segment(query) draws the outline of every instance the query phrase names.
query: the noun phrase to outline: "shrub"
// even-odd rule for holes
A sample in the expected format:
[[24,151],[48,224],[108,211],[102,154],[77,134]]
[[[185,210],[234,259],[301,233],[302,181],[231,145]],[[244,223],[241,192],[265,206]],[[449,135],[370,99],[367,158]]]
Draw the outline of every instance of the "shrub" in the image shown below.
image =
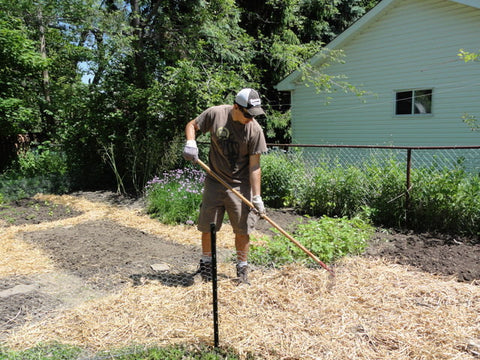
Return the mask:
[[301,182],[305,177],[304,165],[303,161],[299,161],[298,153],[291,154],[280,150],[274,150],[261,157],[262,175],[262,197],[266,204],[275,208],[288,206],[292,206],[296,203],[295,198],[299,190],[302,186]]
[[360,168],[351,166],[345,168],[341,166],[331,167],[322,165],[315,168],[312,179],[307,183],[299,197],[298,206],[301,211],[313,216],[320,216],[322,215],[344,217],[352,217],[359,212],[362,207],[365,203],[365,199],[368,193],[367,180]]
[[480,235],[480,177],[465,172],[460,165],[453,169],[445,169],[441,170],[434,168],[422,169],[412,172],[413,182],[416,186],[412,189],[409,213],[411,220],[409,226],[423,230],[428,223],[427,229],[433,229],[446,232],[465,233]]
[[50,142],[46,141],[38,145],[20,153],[19,152],[18,158],[14,167],[15,171],[22,177],[33,177],[41,175],[51,174],[53,173],[63,175],[67,173],[67,164],[65,154],[57,147]]
[[373,209],[371,220],[376,224],[387,226],[399,226],[405,222],[405,200],[406,180],[405,167],[397,160],[391,159],[382,164],[374,162],[365,167],[365,177],[368,181],[369,186],[365,202],[369,207]]
[[205,175],[202,171],[191,168],[185,168],[164,172],[161,178],[156,177],[149,181],[146,186],[147,211],[152,217],[157,219],[166,224],[176,224],[183,223],[193,225],[197,220],[202,197],[203,185]]
[[38,193],[51,193],[60,194],[68,192],[71,188],[71,184],[70,179],[67,173],[67,161],[65,155],[60,149],[48,142],[44,142],[36,147],[33,147],[20,153],[11,168],[0,175],[0,193],[3,194],[4,200],[13,200],[32,196]]
[[69,179],[66,175],[50,174],[46,174],[33,177],[19,177],[14,174],[0,175],[0,193],[2,194],[4,201],[11,201],[22,198],[34,196],[38,193],[63,194],[68,192],[70,189],[70,183]]

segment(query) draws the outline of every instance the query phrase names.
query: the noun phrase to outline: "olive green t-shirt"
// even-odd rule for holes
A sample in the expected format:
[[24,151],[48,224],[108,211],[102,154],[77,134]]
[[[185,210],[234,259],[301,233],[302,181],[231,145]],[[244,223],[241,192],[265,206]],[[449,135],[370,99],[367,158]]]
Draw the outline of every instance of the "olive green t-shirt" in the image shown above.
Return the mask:
[[249,180],[249,156],[263,153],[267,151],[266,143],[263,131],[261,127],[255,119],[244,125],[239,122],[233,121],[231,114],[233,107],[232,105],[218,105],[210,108],[206,110],[196,118],[196,122],[200,130],[204,133],[210,132],[211,136],[211,141],[209,155],[209,165],[212,171],[219,175],[227,182],[233,184],[242,183]]

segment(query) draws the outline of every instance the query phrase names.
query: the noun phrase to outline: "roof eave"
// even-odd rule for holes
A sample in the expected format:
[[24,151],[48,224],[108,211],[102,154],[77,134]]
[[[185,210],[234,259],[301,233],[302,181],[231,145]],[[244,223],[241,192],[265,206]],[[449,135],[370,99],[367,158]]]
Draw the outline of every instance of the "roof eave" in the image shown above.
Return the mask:
[[[339,35],[309,60],[310,65],[314,66],[320,64],[326,57],[322,55],[324,51],[330,49],[340,49],[343,44],[352,36],[379,16],[395,2],[399,0],[385,0],[380,2],[366,14],[359,19],[347,29]],[[301,75],[301,71],[295,70],[278,83],[275,87],[278,91],[291,91],[295,89],[295,83]],[[480,9],[480,0],[449,0],[461,4],[474,7]]]
[[480,9],[480,2],[477,0],[450,0],[464,5],[470,6],[475,8]]

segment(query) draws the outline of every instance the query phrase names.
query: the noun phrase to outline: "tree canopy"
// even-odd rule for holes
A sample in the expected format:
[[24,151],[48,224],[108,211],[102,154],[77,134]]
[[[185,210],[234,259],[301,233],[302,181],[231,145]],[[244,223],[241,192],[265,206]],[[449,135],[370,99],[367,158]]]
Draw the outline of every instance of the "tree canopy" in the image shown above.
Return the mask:
[[93,186],[115,181],[121,190],[132,188],[139,191],[154,174],[179,163],[184,125],[208,106],[232,102],[234,94],[242,87],[250,86],[259,89],[269,110],[269,122],[263,122],[269,141],[289,141],[288,98],[273,88],[277,83],[372,7],[377,1],[354,0],[266,0],[261,2],[246,0],[125,0],[0,0],[0,138],[4,139],[22,133],[38,133],[65,152],[72,175],[83,186]]

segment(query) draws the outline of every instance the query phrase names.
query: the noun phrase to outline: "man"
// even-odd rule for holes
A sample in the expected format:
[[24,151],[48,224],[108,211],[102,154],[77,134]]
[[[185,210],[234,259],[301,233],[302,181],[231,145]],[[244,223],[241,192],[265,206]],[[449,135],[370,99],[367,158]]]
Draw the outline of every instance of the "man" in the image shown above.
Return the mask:
[[[267,151],[266,142],[262,129],[254,117],[265,114],[261,106],[261,100],[257,91],[246,87],[237,94],[233,105],[221,105],[212,107],[206,110],[186,125],[185,132],[187,141],[183,153],[185,159],[195,162],[198,158],[198,149],[196,143],[196,132],[210,133],[211,139],[209,158],[209,166],[212,171],[219,176],[232,187],[253,203],[258,213],[263,214],[265,210],[261,195],[261,178],[260,155]],[[226,210],[235,235],[235,243],[237,258],[236,270],[239,283],[248,283],[248,258],[250,234],[258,218],[257,214],[239,199],[232,191],[227,189],[209,174],[205,181],[201,208],[198,223],[198,230],[201,231],[202,253],[199,270],[203,280],[207,281],[211,280],[211,255],[210,224],[215,223],[218,231],[221,227]]]

